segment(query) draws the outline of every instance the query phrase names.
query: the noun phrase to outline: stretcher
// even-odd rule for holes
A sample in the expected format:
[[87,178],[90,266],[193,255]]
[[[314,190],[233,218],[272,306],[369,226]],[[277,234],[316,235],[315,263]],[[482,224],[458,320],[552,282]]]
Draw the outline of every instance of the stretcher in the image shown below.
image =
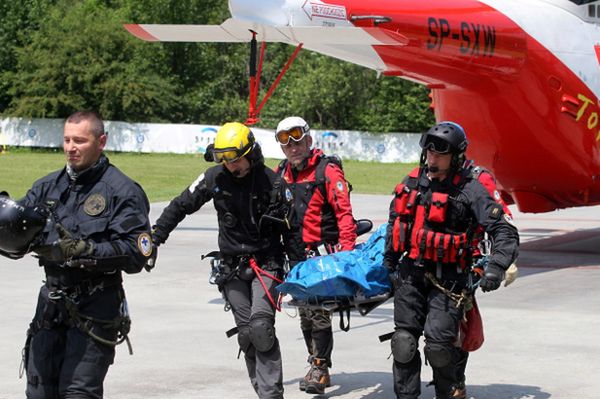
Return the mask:
[[316,310],[323,310],[331,312],[335,312],[351,310],[356,310],[361,316],[365,316],[372,311],[372,310],[386,302],[386,301],[393,296],[391,292],[385,293],[369,297],[358,295],[351,297],[346,297],[326,298],[310,300],[302,300],[292,299],[286,303],[291,306],[300,307]]

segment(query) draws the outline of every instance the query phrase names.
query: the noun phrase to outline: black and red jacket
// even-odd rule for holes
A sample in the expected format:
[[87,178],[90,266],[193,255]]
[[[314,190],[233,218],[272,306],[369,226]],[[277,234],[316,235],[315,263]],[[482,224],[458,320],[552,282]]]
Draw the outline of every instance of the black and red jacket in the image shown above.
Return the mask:
[[[350,250],[354,248],[356,239],[356,227],[352,212],[348,185],[341,167],[327,158],[320,149],[311,149],[306,167],[300,171],[296,171],[287,161],[283,161],[276,169],[277,173],[281,175],[288,184],[293,193],[295,211],[300,223],[302,240],[310,247],[315,247],[324,243],[339,243],[341,250]],[[326,162],[323,177],[318,176],[317,171],[321,162]]]
[[510,215],[506,214],[502,205],[495,200],[470,169],[461,169],[455,174],[442,181],[428,179],[425,168],[416,168],[395,188],[395,198],[391,201],[384,256],[384,265],[391,270],[395,269],[401,256],[410,263],[428,268],[438,265],[457,266],[460,271],[470,264],[473,256],[473,243],[477,230],[481,228],[488,233],[494,245],[488,261],[506,270],[517,256],[519,237]]

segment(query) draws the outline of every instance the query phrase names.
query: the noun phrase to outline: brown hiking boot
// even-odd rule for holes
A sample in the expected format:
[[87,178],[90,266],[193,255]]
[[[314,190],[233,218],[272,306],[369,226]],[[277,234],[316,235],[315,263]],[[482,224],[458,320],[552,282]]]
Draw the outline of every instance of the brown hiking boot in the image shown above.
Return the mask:
[[313,394],[323,394],[326,387],[330,387],[331,385],[330,375],[329,375],[327,363],[324,359],[314,359],[311,369],[307,375],[308,379],[306,382],[305,389],[306,393]]
[[300,391],[305,391],[307,383],[311,378],[313,368],[311,364],[311,366],[309,370],[305,376],[299,381],[299,387]]
[[450,398],[455,399],[465,399],[467,398],[467,394],[466,387],[464,383],[462,383],[457,385],[452,388]]

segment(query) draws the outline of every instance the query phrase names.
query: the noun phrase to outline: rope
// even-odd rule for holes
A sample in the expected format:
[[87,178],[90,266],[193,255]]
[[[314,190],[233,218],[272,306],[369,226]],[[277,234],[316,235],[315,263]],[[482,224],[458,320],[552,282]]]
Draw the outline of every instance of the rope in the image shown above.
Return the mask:
[[[124,342],[127,343],[129,354],[133,355],[132,345],[127,334],[123,334],[120,330],[122,322],[122,317],[118,317],[114,320],[107,320],[99,319],[84,315],[79,312],[76,304],[72,299],[65,295],[63,296],[65,307],[69,315],[73,321],[76,327],[96,341],[106,345],[114,347]],[[103,328],[112,327],[117,330],[117,334],[122,336],[117,336],[117,340],[113,341],[103,338],[95,334],[89,325],[93,322],[103,325]]]
[[254,257],[249,257],[249,264],[252,269],[255,273],[261,284],[268,298],[275,310],[280,312],[281,310],[282,295],[279,295],[277,302],[274,299],[266,285],[261,275],[263,275],[279,283],[282,283],[282,280],[270,273],[260,268],[257,263]]
[[463,289],[460,294],[455,293],[442,286],[433,274],[429,272],[425,272],[425,276],[434,286],[451,299],[456,302],[456,306],[457,308],[464,304],[466,310],[472,306],[472,296],[468,294],[468,290]]

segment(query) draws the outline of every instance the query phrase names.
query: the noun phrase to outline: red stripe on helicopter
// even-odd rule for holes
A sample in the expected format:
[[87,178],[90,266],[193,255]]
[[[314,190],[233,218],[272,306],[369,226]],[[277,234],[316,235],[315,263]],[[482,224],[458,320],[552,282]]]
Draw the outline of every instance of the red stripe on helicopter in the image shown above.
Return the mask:
[[159,39],[155,37],[148,32],[138,24],[124,24],[125,29],[126,29],[133,35],[142,40],[147,41],[156,42],[154,41],[159,41]]

